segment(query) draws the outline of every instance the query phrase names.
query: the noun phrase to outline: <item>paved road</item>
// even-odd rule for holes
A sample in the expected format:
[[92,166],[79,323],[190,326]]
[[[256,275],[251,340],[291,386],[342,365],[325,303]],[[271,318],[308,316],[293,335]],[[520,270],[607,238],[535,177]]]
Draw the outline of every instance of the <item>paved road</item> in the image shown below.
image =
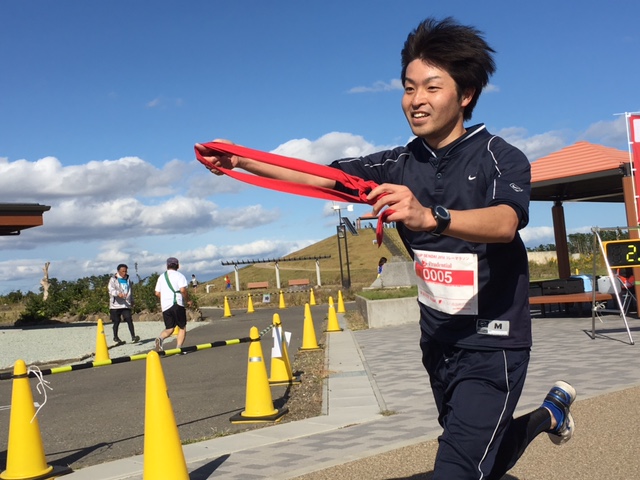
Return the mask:
[[[38,416],[47,462],[65,463],[78,468],[143,453],[145,378],[146,361],[136,361],[110,366],[57,374],[45,377],[52,385],[53,391],[48,393],[47,403]],[[257,427],[231,424],[228,418],[244,409],[245,399],[248,342],[161,359],[162,365],[182,441],[187,442],[240,431]],[[185,346],[249,336],[250,326],[256,326],[261,331],[272,323],[274,313],[278,313],[286,331],[292,332],[291,344],[289,348],[291,359],[301,345],[304,319],[304,307],[292,307],[285,309],[259,309],[253,314],[236,313],[230,318],[221,318],[222,310],[208,310],[211,323],[190,331]],[[0,411],[0,465],[5,465],[9,423],[9,411]],[[326,315],[326,306],[311,307],[317,335]],[[270,332],[260,341],[266,361],[270,362],[273,341]],[[287,387],[272,387],[273,402],[278,407],[285,399]],[[11,399],[11,381],[2,381],[0,385],[0,398]],[[153,340],[149,339],[142,351],[153,349]]]

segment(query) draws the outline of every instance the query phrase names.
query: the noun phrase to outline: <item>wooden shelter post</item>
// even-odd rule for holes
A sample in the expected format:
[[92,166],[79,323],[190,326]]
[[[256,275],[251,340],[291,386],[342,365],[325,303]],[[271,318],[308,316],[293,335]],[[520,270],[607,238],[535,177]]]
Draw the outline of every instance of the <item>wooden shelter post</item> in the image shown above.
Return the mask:
[[555,201],[552,209],[552,213],[557,257],[559,278],[564,279],[569,278],[571,275],[567,239],[566,227],[564,213],[564,209],[561,201]]

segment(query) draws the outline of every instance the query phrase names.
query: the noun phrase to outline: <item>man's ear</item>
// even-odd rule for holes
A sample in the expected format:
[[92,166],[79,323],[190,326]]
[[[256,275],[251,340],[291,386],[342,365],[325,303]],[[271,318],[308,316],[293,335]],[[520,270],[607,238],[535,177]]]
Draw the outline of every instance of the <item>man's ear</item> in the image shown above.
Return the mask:
[[472,100],[475,94],[475,89],[471,88],[469,88],[462,93],[461,98],[461,106],[463,107],[467,107]]

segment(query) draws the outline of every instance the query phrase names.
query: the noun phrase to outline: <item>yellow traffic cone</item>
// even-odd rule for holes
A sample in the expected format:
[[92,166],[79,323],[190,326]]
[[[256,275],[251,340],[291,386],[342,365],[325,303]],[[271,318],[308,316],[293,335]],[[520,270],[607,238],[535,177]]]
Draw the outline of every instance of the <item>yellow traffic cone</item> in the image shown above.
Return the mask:
[[[281,324],[280,316],[277,313],[273,315],[274,335],[274,349],[271,356],[271,375],[268,380],[270,385],[286,385],[300,383],[300,377],[293,375],[287,347],[286,336]],[[280,357],[274,356],[275,350],[279,350]]]
[[47,464],[35,408],[26,366],[24,360],[17,360],[14,366],[12,390],[11,410],[10,414],[6,469],[0,475],[0,479],[4,480],[25,479],[47,479],[71,472],[71,468],[63,467],[54,467]]
[[226,295],[224,298],[224,312],[223,317],[231,317],[232,315],[229,305],[228,300]]
[[284,309],[286,308],[285,304],[284,295],[282,291],[280,291],[279,298],[279,309]]
[[298,350],[316,350],[320,349],[319,345],[318,345],[313,322],[309,303],[305,304],[305,309],[303,331],[303,338],[302,347]]
[[107,343],[102,320],[98,319],[97,327],[96,344],[96,350],[95,357],[94,361],[98,362],[110,360]]
[[248,359],[245,410],[240,413],[233,416],[229,419],[233,423],[243,423],[276,422],[289,410],[285,407],[279,410],[274,408],[260,341],[260,336],[257,327],[253,326],[250,331],[250,341]]
[[338,332],[343,330],[339,325],[335,309],[333,305],[329,305],[328,312],[328,319],[327,332]]
[[330,306],[334,306],[334,301],[332,296],[329,296],[328,303]]
[[312,306],[316,306],[316,302],[313,288],[311,288],[310,291],[310,300],[309,304]]
[[178,335],[180,330],[178,326],[177,326],[175,327],[174,328],[174,329],[172,333],[172,336],[176,336]]
[[160,480],[169,478],[179,480],[190,480],[178,430],[158,352],[152,351],[147,354],[146,374],[145,415],[143,470],[143,480]]
[[339,290],[338,293],[338,306],[337,313],[346,313],[345,307],[341,290]]
[[252,300],[252,298],[251,294],[248,294],[248,304],[247,313],[253,313],[255,312]]

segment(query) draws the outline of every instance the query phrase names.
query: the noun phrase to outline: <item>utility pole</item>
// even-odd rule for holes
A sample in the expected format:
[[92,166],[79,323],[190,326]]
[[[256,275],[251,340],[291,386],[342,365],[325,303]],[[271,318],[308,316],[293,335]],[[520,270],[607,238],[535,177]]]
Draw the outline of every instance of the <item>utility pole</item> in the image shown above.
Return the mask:
[[[351,280],[349,260],[347,235],[346,228],[342,218],[341,211],[344,208],[348,211],[353,211],[353,205],[348,205],[345,207],[341,207],[340,205],[334,205],[333,209],[338,212],[339,218],[339,223],[337,226],[337,237],[339,258],[340,266],[341,284],[343,288],[350,288],[351,284]],[[342,260],[341,239],[344,239],[345,258],[347,270],[347,279],[345,280]]]

